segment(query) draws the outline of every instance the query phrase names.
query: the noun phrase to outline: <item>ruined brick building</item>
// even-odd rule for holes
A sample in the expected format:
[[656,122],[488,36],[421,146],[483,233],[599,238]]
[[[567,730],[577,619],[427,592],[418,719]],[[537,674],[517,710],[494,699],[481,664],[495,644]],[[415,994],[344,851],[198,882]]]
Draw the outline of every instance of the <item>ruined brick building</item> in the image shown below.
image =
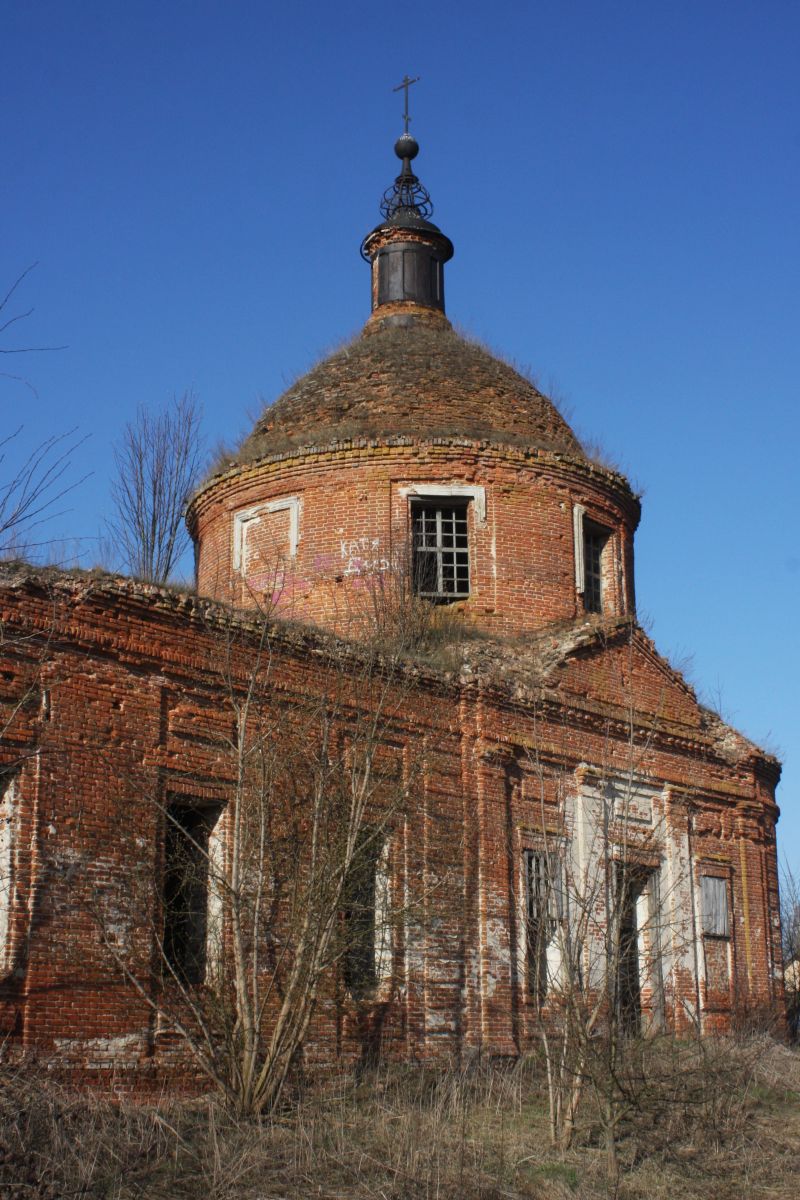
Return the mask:
[[[219,667],[221,630],[257,640],[269,628],[269,693],[280,712],[299,713],[349,679],[352,711],[375,701],[359,655],[376,621],[402,644],[387,716],[372,747],[403,798],[385,823],[364,890],[371,906],[352,947],[326,972],[306,1039],[308,1053],[324,1060],[356,1052],[366,1013],[378,1011],[390,1052],[415,1058],[524,1051],[560,988],[586,984],[566,974],[563,927],[581,927],[578,957],[590,981],[608,956],[609,918],[627,934],[615,966],[619,997],[633,1026],[726,1028],[740,1012],[778,1018],[783,1005],[775,837],[778,763],[710,712],[636,624],[633,541],[641,508],[625,477],[590,459],[553,404],[513,368],[454,332],[444,312],[444,272],[453,244],[430,220],[428,197],[411,168],[417,144],[405,134],[395,146],[403,168],[361,250],[372,271],[372,312],[360,336],[309,372],[267,409],[234,459],[212,473],[190,502],[187,519],[196,543],[196,595],[114,577],[6,566],[0,588],[0,797],[0,1022],[7,1043],[82,1069],[155,1080],[181,1049],[145,993],[160,986],[163,955],[187,984],[202,990],[213,969],[210,933],[225,924],[225,899],[206,877],[192,880],[188,913],[171,914],[168,894],[180,872],[175,830],[204,847],[200,875],[229,852],[235,772],[219,747],[230,744],[232,673]],[[353,719],[339,707],[336,722],[346,743]]]

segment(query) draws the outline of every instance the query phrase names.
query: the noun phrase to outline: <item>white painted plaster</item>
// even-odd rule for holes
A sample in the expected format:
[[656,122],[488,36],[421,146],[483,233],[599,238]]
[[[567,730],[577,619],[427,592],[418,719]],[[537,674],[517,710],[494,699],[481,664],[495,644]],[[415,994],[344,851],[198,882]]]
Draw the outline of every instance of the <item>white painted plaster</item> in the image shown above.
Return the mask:
[[391,881],[389,851],[389,842],[385,841],[376,864],[375,875],[374,929],[374,955],[375,977],[379,984],[387,982],[391,977],[393,964],[391,914]]
[[420,483],[399,488],[399,494],[406,497],[455,498],[464,498],[473,500],[476,524],[483,526],[486,522],[486,500],[485,487],[478,485],[462,485],[428,484]]
[[16,777],[12,777],[6,783],[0,796],[0,966],[5,966],[10,948],[10,929],[13,889],[13,863],[16,828],[18,812],[18,790]]
[[296,495],[275,500],[238,511],[234,514],[233,537],[233,569],[244,574],[246,566],[248,533],[256,527],[264,515],[287,510],[289,514],[289,557],[296,557],[300,536],[300,523],[301,501]]
[[147,1044],[147,1031],[103,1038],[54,1038],[54,1047],[69,1054],[78,1052],[84,1055],[91,1054],[99,1059],[110,1060],[116,1063],[127,1055],[133,1054],[140,1055],[145,1051]]
[[206,929],[206,983],[211,983],[218,977],[222,966],[222,956],[224,924],[225,839],[223,822],[225,810],[223,809],[209,833],[208,846],[208,875]]
[[573,504],[573,513],[574,562],[575,566],[575,584],[577,592],[583,594],[585,587],[584,546],[584,536],[583,523],[585,511],[585,507],[579,504]]

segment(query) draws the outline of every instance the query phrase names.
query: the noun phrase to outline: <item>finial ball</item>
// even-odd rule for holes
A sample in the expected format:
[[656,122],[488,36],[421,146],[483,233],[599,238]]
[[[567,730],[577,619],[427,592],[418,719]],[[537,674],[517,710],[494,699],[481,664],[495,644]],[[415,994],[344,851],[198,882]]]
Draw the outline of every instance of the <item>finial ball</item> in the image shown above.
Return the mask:
[[399,159],[412,159],[416,157],[419,151],[419,147],[417,142],[409,133],[404,133],[399,137],[394,146],[395,153]]

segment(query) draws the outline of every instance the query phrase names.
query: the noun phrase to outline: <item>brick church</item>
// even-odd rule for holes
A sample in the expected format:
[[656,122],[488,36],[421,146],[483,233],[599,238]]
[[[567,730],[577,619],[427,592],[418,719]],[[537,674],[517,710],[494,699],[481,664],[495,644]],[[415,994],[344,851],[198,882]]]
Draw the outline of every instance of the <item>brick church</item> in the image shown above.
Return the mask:
[[233,944],[253,989],[263,989],[261,1038],[289,1012],[310,922],[315,931],[300,1048],[311,1061],[353,1058],[377,1035],[384,1053],[416,1059],[525,1053],[568,989],[605,989],[630,1030],[725,1029],[743,1017],[781,1021],[783,1006],[776,845],[778,762],[709,711],[636,623],[633,544],[641,508],[625,477],[589,458],[553,403],[512,367],[454,331],[445,313],[444,272],[453,252],[412,165],[419,147],[406,132],[394,147],[403,166],[360,250],[371,271],[371,314],[359,337],[306,374],[265,411],[233,460],[220,464],[192,497],[186,518],[196,546],[196,591],[182,591],[115,576],[7,564],[0,575],[0,1022],[6,1048],[133,1087],[159,1084],[186,1059],[190,1041],[225,1027],[206,1002],[237,989],[219,981]]

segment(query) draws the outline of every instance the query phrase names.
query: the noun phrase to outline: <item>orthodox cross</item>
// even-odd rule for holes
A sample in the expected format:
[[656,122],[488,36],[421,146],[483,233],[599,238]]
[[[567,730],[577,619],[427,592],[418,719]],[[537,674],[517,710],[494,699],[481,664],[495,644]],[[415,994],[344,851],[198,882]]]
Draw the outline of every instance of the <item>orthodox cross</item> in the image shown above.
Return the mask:
[[410,119],[408,111],[408,90],[411,85],[419,81],[420,77],[410,78],[406,74],[403,81],[397,87],[393,88],[394,93],[403,89],[405,93],[405,101],[403,118],[404,120],[404,133],[408,134],[408,128]]

